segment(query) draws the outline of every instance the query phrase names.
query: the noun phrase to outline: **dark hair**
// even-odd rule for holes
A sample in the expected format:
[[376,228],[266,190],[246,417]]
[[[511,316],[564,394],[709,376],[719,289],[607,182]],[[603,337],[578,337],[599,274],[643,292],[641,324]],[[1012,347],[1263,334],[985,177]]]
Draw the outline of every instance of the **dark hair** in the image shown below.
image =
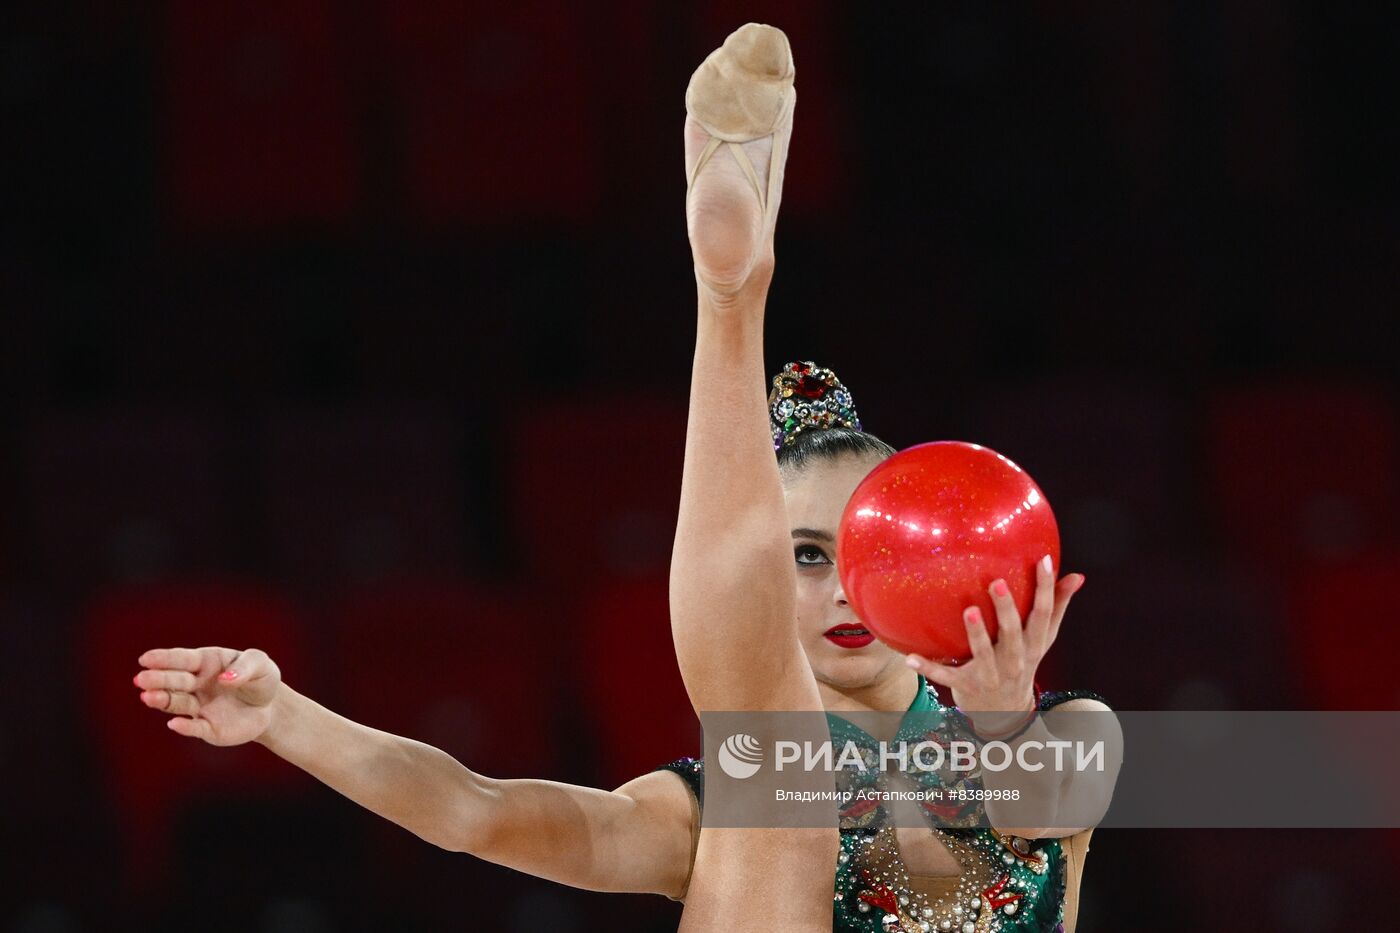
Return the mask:
[[873,455],[883,459],[893,456],[896,452],[894,448],[874,435],[846,427],[832,427],[827,429],[810,428],[803,430],[777,451],[777,462],[781,470],[801,470],[813,461],[821,459],[835,460],[846,454],[858,455]]

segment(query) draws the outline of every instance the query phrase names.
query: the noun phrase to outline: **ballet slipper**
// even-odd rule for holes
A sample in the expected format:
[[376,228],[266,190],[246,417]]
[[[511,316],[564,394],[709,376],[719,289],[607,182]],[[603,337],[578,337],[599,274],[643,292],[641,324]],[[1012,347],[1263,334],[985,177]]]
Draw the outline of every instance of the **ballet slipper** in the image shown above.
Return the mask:
[[[719,294],[731,293],[741,287],[761,255],[770,254],[795,106],[794,63],[785,33],[771,26],[749,23],[732,33],[720,48],[711,53],[692,75],[685,98],[688,115],[708,137],[687,176],[687,210],[700,284]],[[762,221],[754,231],[751,208],[734,203],[733,192],[714,192],[713,203],[692,211],[691,196],[701,172],[723,146],[727,148],[757,200]],[[773,137],[765,185],[743,144],[767,138]],[[724,273],[717,279],[707,279],[700,271],[703,258],[713,258]],[[715,165],[713,171],[732,174],[731,167]],[[728,209],[730,215],[701,219],[698,214],[722,215]]]

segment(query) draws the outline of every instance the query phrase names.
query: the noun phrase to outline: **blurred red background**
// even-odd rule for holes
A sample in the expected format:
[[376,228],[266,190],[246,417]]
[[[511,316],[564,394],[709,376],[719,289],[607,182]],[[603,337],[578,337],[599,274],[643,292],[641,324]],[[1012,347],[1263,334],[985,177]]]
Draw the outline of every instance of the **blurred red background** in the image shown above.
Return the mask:
[[[1397,13],[1316,3],[900,10],[825,2],[692,4],[246,2],[54,5],[7,13],[0,28],[0,103],[8,154],[1,222],[0,641],[7,715],[0,722],[11,866],[0,889],[0,923],[23,932],[175,926],[195,914],[207,930],[674,929],[679,907],[660,898],[576,892],[429,847],[256,748],[216,750],[172,737],[129,686],[141,650],[163,644],[266,647],[296,687],[360,721],[441,745],[481,772],[612,786],[699,746],[669,644],[664,586],[680,471],[694,291],[682,219],[681,98],[691,68],[742,21],[772,21],[792,36],[801,89],[768,332],[769,361],[818,359],[851,385],[867,428],[898,446],[945,437],[985,443],[1025,465],[1057,508],[1067,570],[1087,573],[1042,685],[1098,689],[1118,708],[1395,709],[1400,633],[1390,592],[1400,574],[1393,318],[1397,204],[1395,119]],[[1079,930],[1236,929],[1241,910],[1281,932],[1364,927],[1396,865],[1385,833],[1103,832],[1094,837]]]

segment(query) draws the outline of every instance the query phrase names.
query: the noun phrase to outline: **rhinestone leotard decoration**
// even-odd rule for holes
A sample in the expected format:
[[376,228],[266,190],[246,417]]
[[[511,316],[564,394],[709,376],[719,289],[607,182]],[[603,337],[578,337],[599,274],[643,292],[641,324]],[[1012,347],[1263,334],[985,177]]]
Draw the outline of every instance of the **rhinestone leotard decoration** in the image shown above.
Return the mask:
[[[1062,930],[1067,867],[1059,839],[1029,840],[978,827],[975,811],[956,818],[944,809],[929,812],[929,828],[954,857],[962,869],[951,889],[940,896],[928,896],[914,883],[900,853],[895,829],[880,806],[866,800],[850,803],[840,811],[840,846],[834,892],[834,930],[842,933],[1014,933]],[[921,678],[920,691],[909,711],[906,722],[946,721],[949,728],[960,728],[960,713],[939,703],[934,689]],[[703,760],[687,758],[662,766],[682,776],[703,806]],[[845,719],[829,714],[833,737],[871,738]],[[1098,697],[1086,691],[1043,693],[1039,705],[1042,711],[1074,697]],[[877,786],[882,780],[879,774],[862,771],[857,779],[861,786]],[[920,731],[921,739],[933,734]]]

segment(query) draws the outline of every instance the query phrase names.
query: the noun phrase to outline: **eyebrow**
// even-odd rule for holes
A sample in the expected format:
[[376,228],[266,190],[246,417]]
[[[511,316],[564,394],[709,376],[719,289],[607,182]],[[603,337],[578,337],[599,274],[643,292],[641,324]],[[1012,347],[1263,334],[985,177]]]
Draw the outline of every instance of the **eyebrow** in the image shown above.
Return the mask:
[[828,542],[834,541],[832,534],[823,530],[808,528],[795,528],[791,531],[793,539],[806,538]]

